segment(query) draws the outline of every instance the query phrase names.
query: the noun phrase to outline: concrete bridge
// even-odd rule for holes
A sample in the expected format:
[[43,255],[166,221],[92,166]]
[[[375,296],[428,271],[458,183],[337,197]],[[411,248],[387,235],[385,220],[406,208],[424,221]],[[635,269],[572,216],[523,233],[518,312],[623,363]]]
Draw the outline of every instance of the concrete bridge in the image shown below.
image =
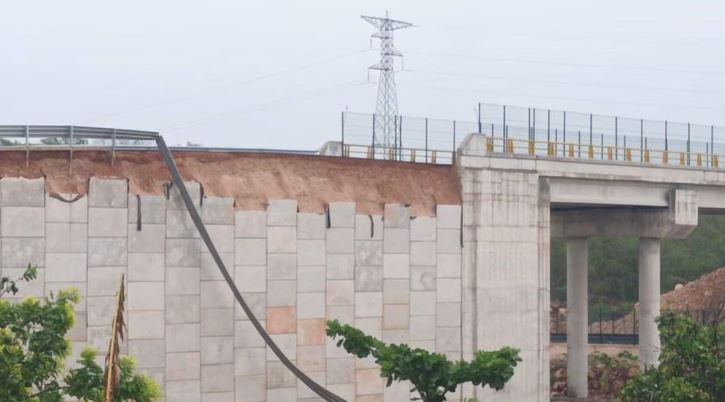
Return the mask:
[[587,306],[588,238],[596,236],[635,236],[640,238],[639,253],[640,364],[657,364],[659,341],[655,320],[660,308],[660,241],[664,238],[684,238],[697,226],[699,211],[715,212],[725,208],[725,173],[709,169],[663,166],[639,163],[546,157],[491,152],[486,136],[471,134],[458,151],[457,167],[462,183],[463,205],[463,234],[464,334],[472,337],[464,341],[464,356],[478,349],[486,349],[512,344],[522,348],[523,365],[501,396],[481,391],[484,400],[548,400],[549,372],[549,253],[551,236],[567,239],[567,340],[568,388],[570,396],[587,397],[587,349],[588,315]]
[[[549,364],[550,238],[567,238],[569,391],[575,397],[586,397],[587,305],[587,239],[596,236],[639,236],[640,354],[643,364],[656,364],[659,343],[654,320],[659,311],[660,240],[687,236],[697,224],[699,211],[716,212],[725,208],[725,170],[695,166],[664,166],[628,161],[600,161],[493,150],[490,137],[471,133],[457,150],[453,166],[321,156],[239,152],[176,152],[175,156],[204,221],[241,291],[278,345],[307,375],[349,401],[407,401],[409,393],[405,384],[386,388],[370,361],[357,362],[324,338],[324,320],[338,318],[388,342],[402,342],[447,354],[451,358],[470,358],[474,350],[513,346],[521,349],[523,361],[503,392],[465,388],[450,400],[475,396],[481,401],[549,401]],[[80,149],[72,155],[72,172],[66,148],[3,150],[0,166],[0,274],[15,275],[29,262],[40,266],[40,278],[22,294],[40,296],[64,287],[77,287],[84,296],[71,337],[76,354],[86,344],[104,350],[117,278],[128,274],[128,339],[123,348],[137,357],[139,367],[163,383],[167,401],[318,401],[269,351],[231,298],[165,172],[162,161],[153,150],[115,150],[111,165],[104,151]]]

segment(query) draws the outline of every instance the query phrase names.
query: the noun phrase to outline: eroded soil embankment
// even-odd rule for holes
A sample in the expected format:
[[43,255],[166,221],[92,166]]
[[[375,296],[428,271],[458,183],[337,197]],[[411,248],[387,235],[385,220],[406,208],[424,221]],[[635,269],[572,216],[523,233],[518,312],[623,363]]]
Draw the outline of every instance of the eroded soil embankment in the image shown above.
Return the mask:
[[[417,216],[434,214],[436,204],[461,204],[459,181],[454,167],[399,162],[287,154],[226,152],[174,152],[174,156],[185,180],[201,182],[206,196],[234,197],[237,209],[264,209],[268,199],[297,199],[301,212],[322,212],[326,203],[340,201],[352,201],[357,203],[357,212],[365,214],[381,214],[385,203],[405,203],[411,205],[411,214]],[[162,194],[170,176],[159,154],[153,151],[118,151],[112,167],[109,151],[74,151],[71,172],[68,151],[31,151],[29,165],[25,167],[25,151],[4,151],[0,153],[0,177],[46,177],[46,190],[51,193],[69,193],[86,194],[88,187],[88,181],[91,176],[127,178],[129,182],[129,192],[136,194]]]

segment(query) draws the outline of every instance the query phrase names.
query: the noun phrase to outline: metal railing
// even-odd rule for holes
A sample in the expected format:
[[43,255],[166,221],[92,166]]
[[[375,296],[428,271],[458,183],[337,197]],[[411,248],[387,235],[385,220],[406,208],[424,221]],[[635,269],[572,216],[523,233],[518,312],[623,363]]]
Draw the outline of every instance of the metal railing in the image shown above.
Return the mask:
[[[725,143],[714,141],[725,137],[725,127],[642,119],[535,108],[479,103],[477,131],[495,139],[493,152],[526,153],[532,155],[597,160],[608,160],[673,165],[718,168],[719,156],[725,155]],[[507,140],[514,140],[513,152]],[[530,152],[530,142],[534,143],[534,150]],[[543,152],[538,144],[545,144]],[[520,145],[523,139],[526,145]]]
[[[342,112],[341,136],[344,156],[399,160],[427,163],[453,163],[456,151],[467,134],[480,133],[487,136],[489,153],[526,155],[539,157],[629,162],[701,168],[719,168],[719,161],[725,153],[725,143],[715,140],[725,138],[725,127],[590,114],[544,109],[480,103],[478,107],[478,122],[397,116],[392,141],[393,146],[382,147],[379,133],[375,132],[375,115],[349,112]],[[420,155],[431,155],[436,150],[436,159]]]
[[114,164],[117,148],[127,145],[144,146],[152,146],[156,149],[156,140],[160,137],[157,132],[121,129],[77,126],[25,125],[1,125],[0,130],[0,150],[25,150],[25,163],[28,167],[31,149],[67,149],[69,153],[69,167],[72,172],[73,151],[80,148],[108,148],[110,164]]
[[396,116],[392,141],[393,146],[381,146],[380,133],[375,133],[375,114],[369,114],[349,112],[343,112],[341,120],[341,138],[344,156],[373,159],[393,160],[422,163],[439,164],[450,164],[454,162],[456,150],[466,135],[472,132],[476,132],[477,127],[476,122],[400,116]]
[[566,142],[527,140],[486,136],[486,149],[489,154],[498,153],[550,157],[569,159],[579,159],[605,161],[616,161],[649,163],[661,165],[690,166],[702,168],[718,168],[720,159],[718,155],[710,153],[688,153],[684,151],[678,151],[658,149],[651,149],[647,146],[643,149],[620,146],[574,142]]

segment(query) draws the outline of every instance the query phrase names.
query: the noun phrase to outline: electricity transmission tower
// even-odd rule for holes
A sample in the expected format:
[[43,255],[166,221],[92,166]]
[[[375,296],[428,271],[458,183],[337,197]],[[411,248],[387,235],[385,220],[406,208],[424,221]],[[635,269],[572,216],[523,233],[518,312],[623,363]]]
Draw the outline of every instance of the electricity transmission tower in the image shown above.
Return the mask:
[[396,119],[398,115],[398,108],[394,72],[394,57],[402,57],[401,53],[394,47],[393,38],[393,31],[413,26],[413,24],[389,18],[387,10],[385,17],[360,16],[379,30],[370,37],[380,39],[380,62],[368,68],[374,70],[379,70],[378,90],[376,104],[374,131],[375,135],[374,146],[391,147],[396,146],[395,139]]

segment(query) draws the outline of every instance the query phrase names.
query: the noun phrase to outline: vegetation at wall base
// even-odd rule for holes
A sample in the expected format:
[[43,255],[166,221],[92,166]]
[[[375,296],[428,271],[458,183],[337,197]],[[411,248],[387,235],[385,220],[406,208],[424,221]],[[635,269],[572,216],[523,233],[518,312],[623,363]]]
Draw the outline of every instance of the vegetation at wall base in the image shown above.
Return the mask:
[[[44,298],[28,298],[17,303],[1,299],[5,294],[17,295],[19,282],[29,282],[37,277],[37,268],[29,266],[23,275],[16,279],[4,278],[0,279],[0,402],[60,402],[72,398],[82,401],[103,402],[103,369],[96,363],[96,352],[89,348],[82,352],[78,367],[67,371],[64,364],[71,351],[71,343],[64,337],[74,324],[75,315],[73,305],[81,299],[77,290],[64,290]],[[161,393],[159,386],[147,376],[135,372],[133,359],[125,355],[121,360],[120,386],[114,394],[113,401],[153,402],[159,400]]]
[[445,401],[447,393],[454,392],[459,385],[469,382],[476,386],[489,387],[500,391],[513,375],[515,366],[521,361],[518,349],[506,347],[496,351],[477,351],[472,362],[458,361],[449,361],[445,355],[438,353],[432,353],[422,349],[412,348],[404,344],[387,344],[351,326],[341,324],[338,320],[327,321],[327,336],[337,340],[337,347],[341,346],[349,353],[359,358],[372,357],[380,367],[381,377],[388,379],[385,386],[389,386],[395,381],[409,381],[412,385],[411,392],[417,392],[423,402],[436,402]]
[[725,324],[703,325],[685,316],[669,311],[663,313],[658,319],[662,348],[658,367],[649,367],[642,373],[630,380],[622,391],[621,396],[625,402],[718,402],[725,401]]

